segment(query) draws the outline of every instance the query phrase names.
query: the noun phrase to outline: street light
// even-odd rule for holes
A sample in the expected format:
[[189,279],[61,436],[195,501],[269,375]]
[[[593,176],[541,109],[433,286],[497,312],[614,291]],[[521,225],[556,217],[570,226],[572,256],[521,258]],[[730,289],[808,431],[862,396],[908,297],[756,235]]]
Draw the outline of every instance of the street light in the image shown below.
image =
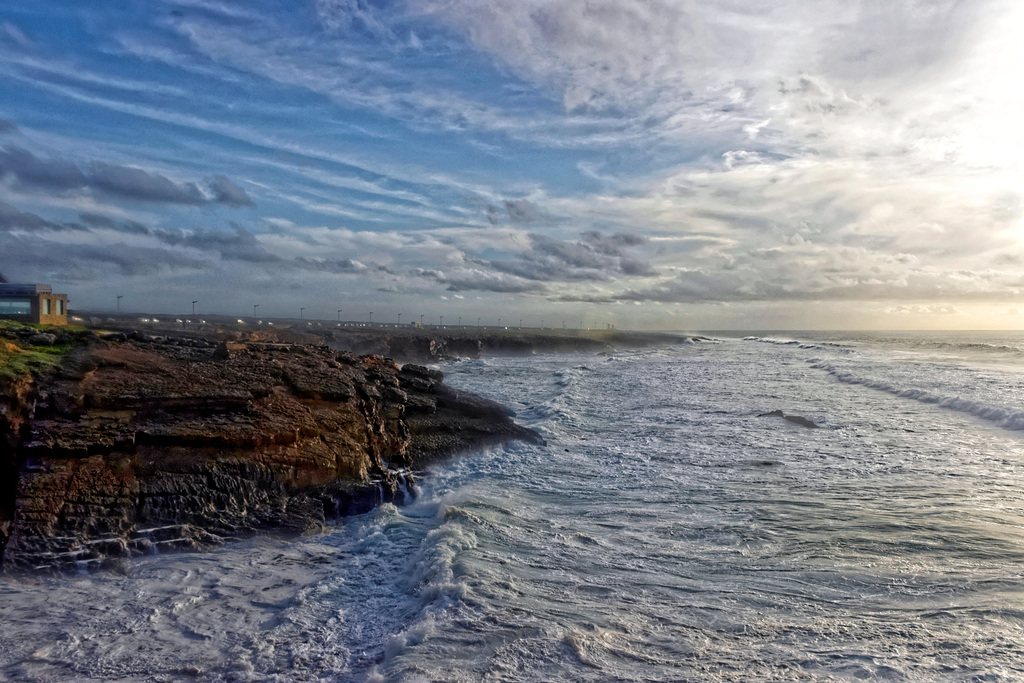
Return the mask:
[[458,322],[459,327],[463,326],[462,325],[462,317],[460,316],[459,315]]
[[521,330],[522,326],[522,319],[519,319],[519,327]]
[[369,324],[372,325],[372,317],[373,313],[371,310],[369,313]]
[[401,318],[402,314],[400,313],[397,314],[398,323],[397,323],[399,327],[401,324]]
[[117,298],[117,311],[120,312],[120,301],[123,297],[123,295],[117,295],[116,300]]
[[192,303],[192,313],[194,317],[195,315],[195,306],[198,301],[199,300],[194,300],[190,303]]
[[442,326],[443,328],[443,320],[444,316],[442,315],[440,316],[439,317],[439,326]]
[[425,316],[426,315],[422,314],[420,316],[420,324],[422,328],[424,318]]
[[300,307],[300,321],[302,318],[303,320],[305,307]]
[[478,317],[477,322],[477,327],[480,327],[481,323],[481,319],[482,318]]
[[343,309],[337,309],[338,319],[339,323],[341,320],[340,314],[342,313]]
[[256,318],[257,316],[257,309],[259,306],[259,304],[253,305],[254,313],[253,317]]

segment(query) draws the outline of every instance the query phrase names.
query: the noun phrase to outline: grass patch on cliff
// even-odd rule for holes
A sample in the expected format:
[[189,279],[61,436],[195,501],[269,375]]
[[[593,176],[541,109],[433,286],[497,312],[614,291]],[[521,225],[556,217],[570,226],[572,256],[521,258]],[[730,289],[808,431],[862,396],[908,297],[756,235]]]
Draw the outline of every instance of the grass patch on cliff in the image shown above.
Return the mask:
[[[8,381],[26,375],[36,377],[51,371],[57,367],[74,344],[68,343],[49,345],[28,345],[16,338],[12,339],[3,334],[0,338],[0,380]],[[35,332],[45,332],[51,330],[53,326],[27,324],[6,320],[0,322],[0,332],[15,332],[27,328]]]
[[38,376],[52,370],[58,366],[66,353],[70,350],[71,345],[31,347],[24,348],[4,340],[0,340],[0,379],[9,380],[26,375]]

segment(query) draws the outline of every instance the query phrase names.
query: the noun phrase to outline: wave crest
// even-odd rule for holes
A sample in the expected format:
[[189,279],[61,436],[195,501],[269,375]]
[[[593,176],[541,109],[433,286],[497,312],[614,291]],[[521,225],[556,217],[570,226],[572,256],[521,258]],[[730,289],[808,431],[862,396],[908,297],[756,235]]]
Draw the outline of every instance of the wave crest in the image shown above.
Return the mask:
[[865,386],[900,397],[938,406],[958,412],[965,413],[994,423],[998,426],[1010,430],[1024,430],[1024,411],[1017,411],[955,396],[944,396],[919,388],[902,388],[886,381],[857,376],[828,364],[816,363],[811,366],[825,371],[844,384]]

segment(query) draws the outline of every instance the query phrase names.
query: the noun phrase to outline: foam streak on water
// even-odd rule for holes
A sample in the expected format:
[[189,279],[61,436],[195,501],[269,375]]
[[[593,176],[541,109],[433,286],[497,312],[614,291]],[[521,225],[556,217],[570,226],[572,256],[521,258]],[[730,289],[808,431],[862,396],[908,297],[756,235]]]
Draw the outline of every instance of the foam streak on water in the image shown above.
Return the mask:
[[[546,446],[517,444],[470,455],[431,473],[417,502],[350,519],[328,534],[298,541],[256,541],[208,554],[149,558],[132,566],[129,575],[0,583],[0,675],[12,680],[176,680],[189,671],[201,680],[449,681],[1024,680],[1024,441],[1017,421],[1024,403],[1020,340],[1010,337],[758,335],[660,350],[600,356],[544,356],[454,363],[443,368],[450,384],[501,399],[549,440]],[[778,410],[805,417],[821,427],[813,430],[763,413]]]

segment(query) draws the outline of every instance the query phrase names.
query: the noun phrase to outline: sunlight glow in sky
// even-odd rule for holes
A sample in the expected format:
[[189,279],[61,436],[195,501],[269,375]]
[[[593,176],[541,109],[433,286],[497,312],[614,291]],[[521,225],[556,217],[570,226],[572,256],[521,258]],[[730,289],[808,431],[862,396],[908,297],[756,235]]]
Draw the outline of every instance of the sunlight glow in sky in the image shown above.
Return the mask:
[[343,317],[380,320],[511,320],[559,325],[562,319],[661,329],[780,328],[1023,328],[1024,288],[1024,95],[1019,85],[1024,57],[1024,6],[1011,0],[706,0],[520,0],[512,4],[481,0],[314,0],[294,3],[199,0],[86,3],[9,1],[0,8],[0,269],[10,280],[50,282],[71,295],[72,307],[113,310],[118,294],[129,311],[189,312],[194,298],[205,312],[242,315],[258,303],[266,316]]

